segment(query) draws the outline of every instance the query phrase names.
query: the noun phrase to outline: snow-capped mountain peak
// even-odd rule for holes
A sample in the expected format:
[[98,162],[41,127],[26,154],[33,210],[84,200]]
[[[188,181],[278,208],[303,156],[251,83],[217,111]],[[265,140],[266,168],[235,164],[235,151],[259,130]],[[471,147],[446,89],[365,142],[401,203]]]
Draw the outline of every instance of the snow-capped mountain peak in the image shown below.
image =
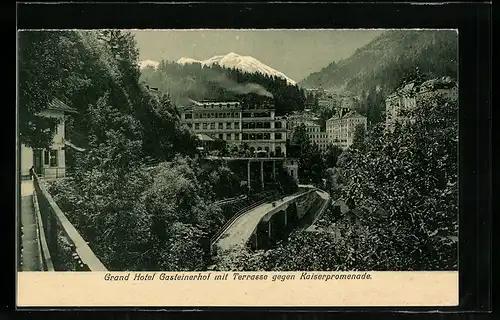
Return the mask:
[[191,63],[199,63],[203,65],[209,66],[215,64],[228,68],[235,68],[246,72],[253,73],[258,72],[270,76],[274,76],[282,78],[286,80],[290,84],[295,85],[296,82],[281,72],[274,69],[254,58],[250,56],[243,56],[233,52],[231,52],[225,55],[220,55],[212,57],[206,60],[201,61],[189,58],[183,57],[176,62],[180,64]]
[[190,58],[183,57],[181,58],[176,62],[180,64],[193,63],[200,63],[202,62],[197,60]]
[[151,67],[155,69],[158,67],[159,63],[159,62],[151,60],[142,60],[144,61],[139,61],[139,66],[141,70],[148,67]]

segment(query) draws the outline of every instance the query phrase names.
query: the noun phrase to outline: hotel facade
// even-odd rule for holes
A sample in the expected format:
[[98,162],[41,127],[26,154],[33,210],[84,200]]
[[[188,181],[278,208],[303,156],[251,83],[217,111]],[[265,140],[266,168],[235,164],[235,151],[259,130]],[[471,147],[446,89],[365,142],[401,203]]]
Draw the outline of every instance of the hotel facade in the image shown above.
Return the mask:
[[304,122],[304,127],[305,125],[306,132],[311,143],[316,144],[321,151],[325,151],[327,149],[329,142],[328,137],[325,131],[321,131],[321,128],[319,124],[312,122]]
[[355,131],[357,126],[360,125],[364,126],[365,130],[367,129],[367,118],[359,114],[352,110],[346,109],[341,109],[339,114],[327,120],[326,127],[328,139],[331,144],[339,146],[343,149],[347,149],[352,145]]
[[440,94],[446,97],[457,98],[458,96],[458,87],[456,82],[449,77],[444,77],[426,81],[419,85],[415,85],[415,83],[408,83],[398,89],[386,99],[386,129],[393,132],[396,122],[404,124],[411,120],[403,114],[409,110],[415,109],[425,96]]
[[260,108],[252,109],[244,108],[240,102],[192,101],[191,105],[181,107],[181,120],[191,129],[197,134],[204,134],[216,139],[224,140],[229,146],[233,145],[246,143],[251,151],[266,151],[270,156],[281,157],[286,157],[286,144],[287,138],[286,119],[275,116],[275,110],[270,106],[263,106]]

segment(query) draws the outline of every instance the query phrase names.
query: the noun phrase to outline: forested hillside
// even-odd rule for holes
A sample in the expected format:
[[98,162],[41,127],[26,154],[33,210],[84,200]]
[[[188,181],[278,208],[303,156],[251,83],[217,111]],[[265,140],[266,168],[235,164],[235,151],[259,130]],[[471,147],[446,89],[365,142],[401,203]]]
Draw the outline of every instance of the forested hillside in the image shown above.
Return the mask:
[[[132,34],[116,31],[97,31],[92,32],[56,31],[52,32],[20,32],[20,62],[19,66],[20,96],[19,106],[21,142],[36,147],[46,146],[51,140],[55,123],[46,118],[40,117],[36,114],[46,107],[51,99],[57,97],[79,112],[68,118],[66,124],[66,138],[76,145],[87,148],[91,142],[97,145],[106,139],[108,129],[113,127],[131,139],[141,140],[141,147],[138,151],[149,152],[153,143],[157,153],[167,156],[179,151],[193,152],[194,147],[187,151],[185,146],[192,146],[189,131],[181,125],[172,109],[169,108],[169,101],[160,95],[151,94],[145,87],[139,84],[140,71],[137,65],[138,52]],[[109,115],[105,118],[101,108],[105,108]],[[183,144],[176,144],[177,139],[182,139]],[[157,143],[160,136],[162,143]],[[128,122],[126,126],[122,122]]]
[[458,58],[457,54],[458,42],[458,35],[456,31],[430,30],[391,30],[384,33],[366,45],[356,50],[354,54],[347,59],[332,63],[320,71],[312,74],[300,82],[300,86],[315,88],[322,87],[326,89],[342,90],[357,94],[364,90],[379,87],[384,93],[391,92],[400,84],[402,77],[416,66],[420,68],[421,72],[428,78],[447,76],[456,77],[458,70]]
[[[206,247],[209,237],[225,222],[220,207],[214,203],[216,192],[226,185],[225,181],[234,179],[225,162],[206,172],[195,157],[190,156],[196,151],[195,142],[190,131],[182,124],[165,96],[152,93],[139,82],[139,71],[134,37],[129,33],[120,31],[46,31],[44,32],[20,32],[20,61],[19,70],[20,90],[19,113],[21,141],[35,148],[50,145],[54,129],[53,122],[36,114],[45,109],[52,98],[57,97],[78,111],[78,115],[68,117],[67,138],[86,149],[75,161],[70,178],[53,181],[48,188],[58,204],[109,270],[203,270],[207,266]],[[154,171],[149,170],[145,159],[152,157],[163,162]]]
[[275,76],[269,76],[258,73],[248,73],[235,69],[224,68],[217,65],[203,66],[199,63],[179,64],[174,62],[162,61],[157,68],[143,68],[141,79],[148,84],[157,88],[161,92],[169,94],[175,104],[183,104],[190,99],[197,100],[207,99],[224,100],[240,100],[250,107],[258,106],[262,101],[271,101],[275,106],[277,114],[284,114],[292,111],[304,109],[305,101],[305,92],[297,86],[288,84],[286,80]]

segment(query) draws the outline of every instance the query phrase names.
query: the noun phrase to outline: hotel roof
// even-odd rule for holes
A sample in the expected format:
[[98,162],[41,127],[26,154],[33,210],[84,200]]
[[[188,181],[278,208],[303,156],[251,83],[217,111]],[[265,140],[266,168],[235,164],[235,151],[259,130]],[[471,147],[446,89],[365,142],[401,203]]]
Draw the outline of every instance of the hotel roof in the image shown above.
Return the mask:
[[331,121],[346,118],[356,118],[365,117],[354,110],[345,108],[347,109],[345,111],[335,115],[326,121]]
[[214,141],[214,139],[209,136],[205,134],[196,134],[196,137],[201,141]]

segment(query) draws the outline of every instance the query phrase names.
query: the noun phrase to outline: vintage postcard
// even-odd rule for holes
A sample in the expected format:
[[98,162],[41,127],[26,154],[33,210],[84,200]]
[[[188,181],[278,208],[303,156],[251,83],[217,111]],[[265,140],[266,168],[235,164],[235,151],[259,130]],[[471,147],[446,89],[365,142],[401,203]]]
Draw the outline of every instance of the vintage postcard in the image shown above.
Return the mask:
[[273,29],[119,30],[18,30],[18,121],[17,302],[19,307],[110,306],[196,307],[205,306],[458,306],[458,34],[457,30],[405,29]]

